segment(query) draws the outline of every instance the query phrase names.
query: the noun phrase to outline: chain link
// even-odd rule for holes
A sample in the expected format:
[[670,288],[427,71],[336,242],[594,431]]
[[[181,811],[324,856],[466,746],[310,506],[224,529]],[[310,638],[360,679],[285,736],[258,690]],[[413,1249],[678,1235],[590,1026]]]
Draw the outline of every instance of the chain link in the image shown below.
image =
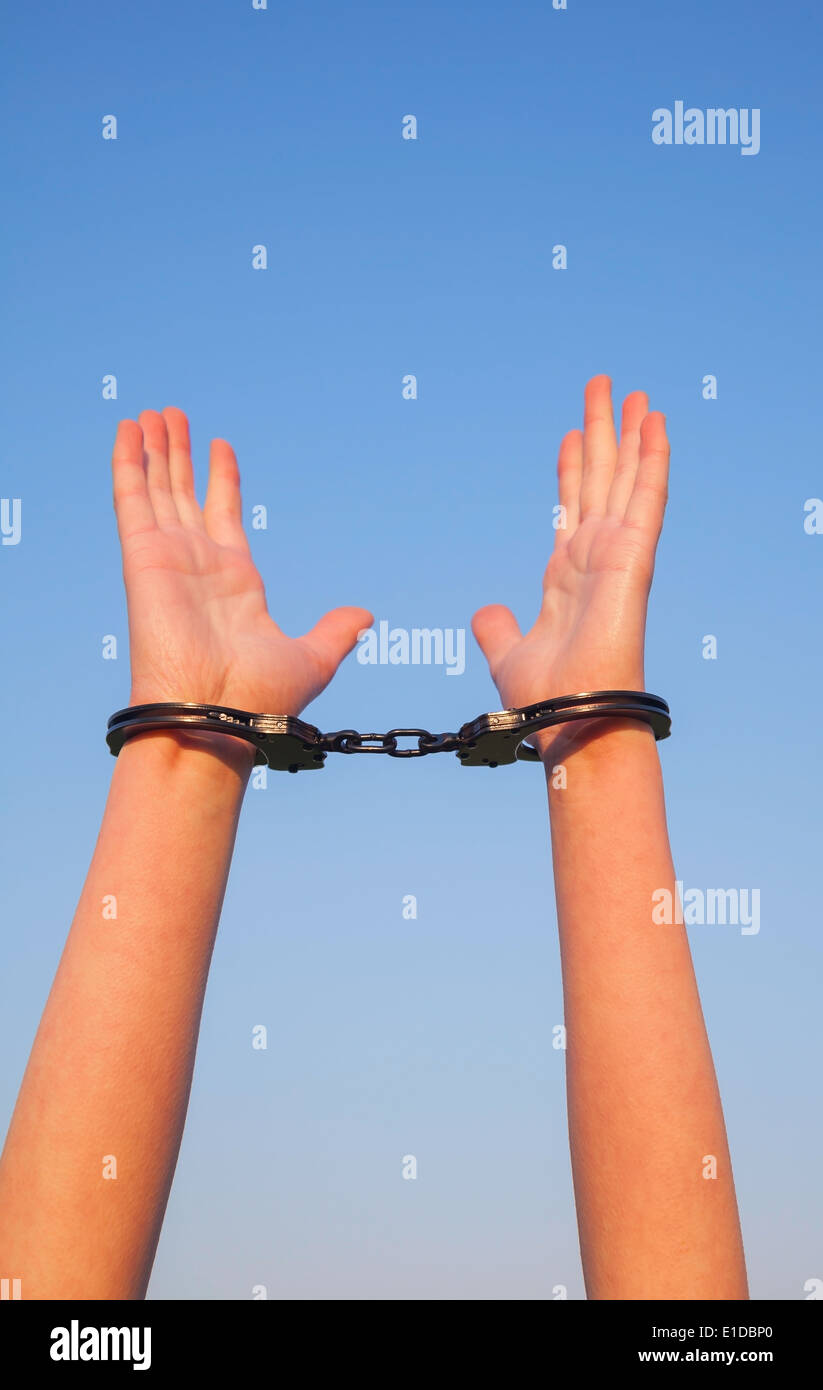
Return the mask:
[[[351,729],[332,732],[321,736],[321,745],[324,751],[348,754],[367,753],[385,754],[398,758],[414,758],[437,752],[456,751],[459,745],[457,734],[445,733],[436,735],[427,730],[419,728],[395,728],[384,734],[372,733],[360,733]],[[417,738],[417,746],[405,748],[398,747],[398,738]]]

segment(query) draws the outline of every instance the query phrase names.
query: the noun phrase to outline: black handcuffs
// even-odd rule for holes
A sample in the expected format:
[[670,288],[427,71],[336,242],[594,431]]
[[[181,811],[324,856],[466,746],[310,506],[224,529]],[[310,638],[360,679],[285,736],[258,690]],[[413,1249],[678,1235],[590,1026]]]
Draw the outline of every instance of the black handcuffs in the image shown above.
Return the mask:
[[[351,728],[327,734],[294,716],[253,713],[214,705],[191,703],[159,703],[134,706],[115,712],[108,721],[106,740],[111,753],[116,756],[129,737],[148,730],[176,729],[229,734],[251,743],[256,749],[255,763],[276,770],[292,772],[322,768],[328,753],[381,753],[398,758],[418,757],[439,752],[454,752],[462,765],[495,767],[520,761],[540,761],[540,754],[524,740],[533,733],[566,722],[600,718],[632,718],[651,726],[657,741],[668,737],[672,728],[668,704],[660,697],[637,691],[600,691],[561,697],[528,706],[483,714],[463,725],[456,733],[433,734],[422,728],[396,728],[385,734],[361,734]],[[398,747],[398,738],[417,738],[416,747]]]

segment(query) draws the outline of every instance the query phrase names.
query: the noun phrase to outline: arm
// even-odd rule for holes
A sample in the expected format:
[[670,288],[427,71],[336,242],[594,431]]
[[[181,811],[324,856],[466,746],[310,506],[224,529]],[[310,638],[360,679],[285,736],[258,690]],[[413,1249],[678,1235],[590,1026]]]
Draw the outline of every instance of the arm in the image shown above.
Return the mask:
[[[135,1299],[145,1294],[182,1136],[205,988],[242,799],[254,756],[251,747],[229,736],[147,732],[127,741],[117,761],[97,846],[27,1067],[0,1164],[0,1267],[22,1281],[22,1298]],[[305,638],[287,639],[267,614],[264,592],[243,532],[236,461],[227,443],[213,442],[208,493],[202,512],[195,498],[186,419],[179,411],[168,410],[121,423],[114,452],[114,488],[128,600],[132,672],[131,704],[184,699],[294,715],[322,689],[371,617],[363,608],[334,609]]]
[[[570,1144],[584,1275],[590,1299],[746,1299],[748,1294],[734,1188],[719,1094],[684,926],[654,924],[652,894],[663,887],[675,894],[675,878],[666,824],[661,769],[652,732],[637,721],[604,719],[543,732],[537,740],[547,775],[565,1007]],[[493,605],[475,614],[474,629],[506,706],[519,706],[551,696],[600,689],[644,689],[643,649],[646,606],[666,498],[669,453],[663,416],[649,412],[645,394],[633,393],[624,403],[620,445],[615,435],[608,378],[599,377],[586,387],[584,431],[572,431],[562,442],[557,473],[566,526],[558,528],[538,620],[524,637],[509,610]],[[716,1157],[717,1179],[703,1178],[705,1155]]]

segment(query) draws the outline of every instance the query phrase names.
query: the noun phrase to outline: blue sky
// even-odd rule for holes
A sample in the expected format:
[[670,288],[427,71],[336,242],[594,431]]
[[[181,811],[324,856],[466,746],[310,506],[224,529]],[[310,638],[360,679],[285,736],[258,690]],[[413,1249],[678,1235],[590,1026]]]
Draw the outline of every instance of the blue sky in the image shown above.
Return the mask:
[[[690,931],[730,1134],[753,1296],[796,1299],[823,1268],[819,1241],[820,726],[822,537],[804,533],[804,501],[823,495],[819,431],[819,13],[812,4],[604,3],[354,5],[147,2],[138,7],[42,4],[6,18],[15,65],[5,99],[6,293],[11,328],[1,352],[6,421],[0,494],[23,499],[22,542],[2,548],[5,922],[0,1007],[0,1118],[6,1123],[93,846],[113,764],[104,743],[105,719],[128,700],[127,627],[108,469],[117,419],[173,404],[188,411],[201,481],[210,437],[228,437],[239,454],[246,506],[267,505],[270,527],[251,536],[275,618],[295,634],[336,603],[361,603],[397,627],[466,627],[479,605],[500,600],[531,622],[550,545],[557,443],[580,420],[585,379],[607,371],[618,397],[642,387],[667,415],[673,448],[671,496],[648,623],[647,687],[670,700],[675,731],[662,750],[675,861],[686,885],[760,888],[761,932],[707,925]],[[420,761],[332,758],[318,777],[269,775],[268,789],[248,792],[209,988],[188,1125],[149,1296],[240,1299],[264,1283],[270,1298],[537,1299],[583,1296],[567,1145],[562,1054],[550,1046],[562,1007],[543,777],[536,766],[467,771],[447,756]],[[471,638],[462,677],[436,667],[347,665],[305,717],[325,728],[452,727],[500,703]],[[653,145],[652,111],[675,104],[761,110],[761,150]],[[101,659],[103,635],[119,635],[119,660]],[[251,1049],[251,1028],[268,1026],[268,1050]],[[268,270],[250,268],[254,245],[268,246]],[[418,1157],[418,1181],[400,1177],[407,1153]],[[417,116],[418,140],[400,138],[405,115]],[[568,270],[552,269],[554,245],[568,247]],[[702,659],[704,635],[717,636],[718,660]],[[702,399],[703,376],[717,376],[717,400]],[[401,397],[407,373],[418,377],[418,400]],[[417,921],[401,917],[407,893],[418,897]],[[100,138],[108,114],[117,115],[118,140]],[[100,394],[107,373],[117,375],[118,400]]]

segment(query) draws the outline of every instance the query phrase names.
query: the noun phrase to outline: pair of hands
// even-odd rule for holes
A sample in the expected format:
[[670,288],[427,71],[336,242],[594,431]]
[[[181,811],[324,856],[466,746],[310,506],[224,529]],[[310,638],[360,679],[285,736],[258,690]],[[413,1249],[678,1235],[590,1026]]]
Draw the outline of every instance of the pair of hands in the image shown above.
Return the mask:
[[[330,611],[304,636],[288,638],[268,613],[263,582],[254,563],[242,523],[239,470],[231,445],[220,439],[212,441],[207,495],[202,509],[196,498],[187,419],[179,409],[169,408],[120,423],[113,452],[114,499],[123,556],[128,605],[132,672],[131,704],[172,701],[211,703],[254,711],[296,715],[324,689],[373,616],[364,608],[342,607]],[[646,394],[635,391],[624,400],[619,443],[615,430],[609,377],[597,376],[585,387],[584,430],[571,430],[562,441],[558,460],[559,500],[567,523],[554,531],[554,549],[544,575],[542,605],[534,626],[523,635],[511,610],[497,604],[479,609],[471,625],[505,707],[517,707],[555,696],[599,689],[644,689],[643,655],[646,607],[666,499],[669,449],[663,414],[649,412]],[[551,528],[551,504],[546,503],[546,526]]]

